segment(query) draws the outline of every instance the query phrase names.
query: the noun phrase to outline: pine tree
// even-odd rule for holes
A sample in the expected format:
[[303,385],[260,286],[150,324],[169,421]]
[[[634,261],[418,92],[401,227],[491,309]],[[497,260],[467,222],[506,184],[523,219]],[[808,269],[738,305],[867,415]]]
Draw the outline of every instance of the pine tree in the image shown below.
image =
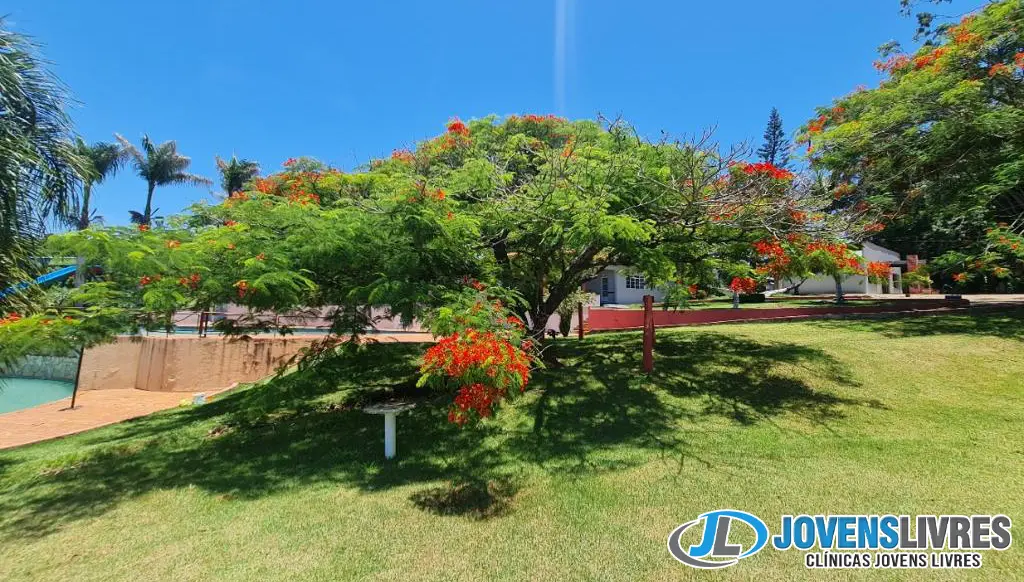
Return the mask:
[[758,157],[764,162],[770,163],[780,168],[785,168],[788,164],[788,152],[790,145],[789,141],[786,139],[782,124],[782,121],[777,109],[773,107],[771,111],[768,123],[764,133],[764,143],[757,151]]

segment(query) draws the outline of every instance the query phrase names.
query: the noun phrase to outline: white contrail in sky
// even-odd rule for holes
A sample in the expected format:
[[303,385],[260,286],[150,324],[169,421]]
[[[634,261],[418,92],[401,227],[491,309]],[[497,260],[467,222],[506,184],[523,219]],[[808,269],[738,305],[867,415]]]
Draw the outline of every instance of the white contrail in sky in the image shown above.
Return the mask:
[[573,48],[575,11],[575,0],[555,0],[554,53],[553,57],[555,106],[559,114],[565,114],[566,104],[567,70]]

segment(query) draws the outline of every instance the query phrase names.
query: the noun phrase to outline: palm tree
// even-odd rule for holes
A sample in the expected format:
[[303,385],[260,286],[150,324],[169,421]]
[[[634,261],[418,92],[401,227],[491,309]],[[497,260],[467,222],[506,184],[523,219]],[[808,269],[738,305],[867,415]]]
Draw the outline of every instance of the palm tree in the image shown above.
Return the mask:
[[215,156],[217,167],[221,175],[221,185],[226,195],[229,196],[233,193],[242,189],[246,183],[259,175],[260,169],[258,162],[243,159],[239,160],[233,155],[230,160],[226,162],[218,156]]
[[78,230],[83,230],[89,227],[92,217],[90,206],[92,186],[102,182],[116,173],[126,159],[126,153],[118,144],[99,142],[89,145],[79,137],[76,141],[76,151],[83,159],[85,163],[85,172],[83,176],[83,190],[81,204],[81,212],[76,224]]
[[5,30],[5,21],[0,17],[0,289],[25,278],[24,270],[45,230],[45,221],[49,217],[64,221],[77,216],[77,183],[83,171],[81,160],[76,154],[72,139],[71,122],[64,110],[67,99],[65,88],[47,69],[37,55],[36,46],[24,36]]
[[153,195],[156,187],[172,184],[212,185],[212,181],[204,177],[186,172],[191,162],[190,158],[177,153],[176,141],[168,141],[155,146],[147,134],[142,137],[142,147],[141,151],[121,135],[114,134],[128,156],[132,158],[136,170],[139,176],[146,180],[148,188],[144,212],[130,211],[132,222],[141,225],[150,225],[154,210],[152,206]]

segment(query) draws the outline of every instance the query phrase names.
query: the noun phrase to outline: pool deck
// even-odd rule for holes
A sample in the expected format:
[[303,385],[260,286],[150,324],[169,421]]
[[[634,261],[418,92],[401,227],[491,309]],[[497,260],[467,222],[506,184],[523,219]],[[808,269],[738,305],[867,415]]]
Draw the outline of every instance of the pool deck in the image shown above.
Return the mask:
[[[52,439],[127,420],[177,406],[182,399],[191,399],[191,393],[177,392],[154,392],[132,389],[85,390],[79,393],[74,410],[70,409],[70,397],[39,406],[0,415],[0,449],[10,448],[39,441]],[[215,392],[206,391],[208,395]]]
[[[143,416],[162,410],[176,407],[184,399],[191,399],[193,392],[204,392],[209,396],[226,389],[206,389],[190,391],[153,391],[130,388],[105,388],[90,390],[81,390],[78,395],[75,409],[70,409],[70,397],[31,408],[0,414],[0,450],[65,436]],[[430,333],[376,334],[363,340],[386,343],[399,342],[430,342],[434,340]]]

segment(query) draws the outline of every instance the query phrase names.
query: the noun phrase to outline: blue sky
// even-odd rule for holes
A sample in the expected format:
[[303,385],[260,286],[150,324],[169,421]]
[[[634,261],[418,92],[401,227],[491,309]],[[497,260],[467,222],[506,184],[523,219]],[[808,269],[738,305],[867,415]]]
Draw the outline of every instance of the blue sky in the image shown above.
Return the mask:
[[[145,132],[157,141],[176,140],[181,152],[193,158],[193,172],[216,179],[214,154],[259,160],[265,172],[275,171],[286,158],[309,155],[346,170],[440,132],[451,115],[466,119],[492,114],[556,112],[574,119],[621,115],[646,135],[693,133],[714,125],[721,143],[759,140],[770,108],[777,105],[790,132],[822,105],[862,84],[874,87],[880,79],[871,66],[877,46],[891,38],[908,41],[914,24],[898,14],[898,0],[676,1],[561,0],[340,2],[215,0],[164,2],[16,0],[5,7],[12,28],[35,37],[79,104],[71,111],[77,130],[89,141],[112,141],[114,131],[136,141]],[[128,209],[142,209],[145,184],[128,170],[96,189],[97,207],[109,224],[127,224]],[[170,187],[157,190],[155,203],[165,215],[211,195],[206,188]],[[940,10],[954,15],[978,5],[956,0]]]

